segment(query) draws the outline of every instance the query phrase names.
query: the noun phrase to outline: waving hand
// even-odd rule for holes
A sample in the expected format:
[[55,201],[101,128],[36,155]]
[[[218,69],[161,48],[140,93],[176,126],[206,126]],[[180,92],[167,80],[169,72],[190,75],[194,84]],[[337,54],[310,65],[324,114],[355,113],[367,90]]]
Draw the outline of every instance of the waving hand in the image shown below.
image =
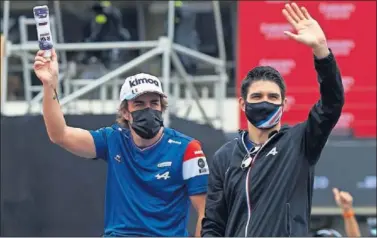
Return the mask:
[[290,4],[286,4],[284,9],[281,11],[287,20],[293,27],[297,33],[297,34],[287,31],[283,32],[290,38],[309,46],[312,48],[318,47],[317,46],[326,44],[326,38],[324,33],[317,21],[311,17],[306,8],[304,7],[299,8],[295,2]]

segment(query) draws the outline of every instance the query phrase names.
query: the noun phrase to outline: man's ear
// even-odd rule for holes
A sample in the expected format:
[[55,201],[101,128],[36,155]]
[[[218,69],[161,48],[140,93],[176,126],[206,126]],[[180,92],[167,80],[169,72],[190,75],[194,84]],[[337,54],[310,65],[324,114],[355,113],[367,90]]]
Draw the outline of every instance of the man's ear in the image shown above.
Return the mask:
[[239,100],[239,105],[241,109],[241,110],[245,112],[245,100],[241,97],[239,97],[238,102]]
[[282,105],[283,109],[283,113],[285,111],[288,105],[288,100],[286,97],[283,101]]

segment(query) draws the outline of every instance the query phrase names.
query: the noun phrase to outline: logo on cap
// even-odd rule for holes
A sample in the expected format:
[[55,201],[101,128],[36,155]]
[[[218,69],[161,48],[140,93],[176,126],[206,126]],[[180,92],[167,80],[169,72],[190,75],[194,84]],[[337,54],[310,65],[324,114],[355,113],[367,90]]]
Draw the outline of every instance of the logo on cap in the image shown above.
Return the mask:
[[152,84],[153,84],[157,86],[158,88],[159,86],[159,82],[156,80],[149,78],[143,78],[139,79],[135,78],[137,79],[131,80],[129,81],[129,85],[131,88],[141,84],[147,84],[145,83]]

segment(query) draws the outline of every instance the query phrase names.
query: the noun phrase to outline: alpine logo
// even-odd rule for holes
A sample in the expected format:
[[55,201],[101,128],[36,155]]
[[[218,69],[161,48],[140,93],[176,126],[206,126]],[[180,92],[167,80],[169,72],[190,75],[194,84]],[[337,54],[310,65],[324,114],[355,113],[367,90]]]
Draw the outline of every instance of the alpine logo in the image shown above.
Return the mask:
[[156,80],[149,78],[141,78],[137,79],[137,78],[133,80],[131,80],[129,81],[129,85],[131,88],[141,84],[155,84],[158,88],[159,86],[159,82]]
[[162,179],[166,180],[170,178],[170,175],[168,170],[167,172],[166,172],[162,174],[158,174],[155,176],[158,180]]
[[275,147],[271,150],[270,150],[266,156],[267,157],[269,155],[273,155],[274,156],[279,153],[278,152],[276,149],[276,147]]

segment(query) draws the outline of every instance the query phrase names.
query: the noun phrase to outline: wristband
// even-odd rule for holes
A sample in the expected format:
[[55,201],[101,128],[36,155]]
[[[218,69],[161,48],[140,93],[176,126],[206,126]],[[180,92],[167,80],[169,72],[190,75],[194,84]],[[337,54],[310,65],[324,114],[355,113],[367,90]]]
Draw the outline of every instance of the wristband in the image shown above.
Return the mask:
[[352,210],[344,211],[343,214],[344,219],[345,218],[350,218],[355,216],[353,215],[355,215],[353,210],[351,209]]

